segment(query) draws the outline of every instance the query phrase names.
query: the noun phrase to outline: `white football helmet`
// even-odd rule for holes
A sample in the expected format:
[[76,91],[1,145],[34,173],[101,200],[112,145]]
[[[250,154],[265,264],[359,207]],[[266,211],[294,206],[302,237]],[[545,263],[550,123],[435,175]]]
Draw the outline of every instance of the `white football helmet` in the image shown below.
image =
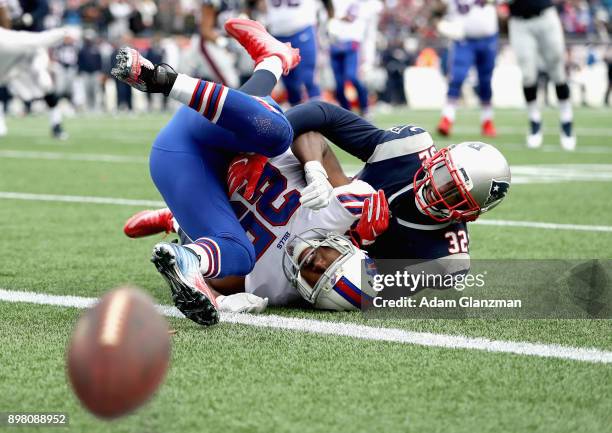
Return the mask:
[[422,212],[438,222],[455,221],[474,221],[481,214],[499,205],[506,195],[511,184],[511,175],[509,166],[504,156],[494,146],[481,142],[463,142],[442,149],[425,161],[414,177],[414,187],[416,204]]
[[[369,299],[377,295],[373,289],[371,278],[376,272],[373,260],[369,258],[365,252],[359,249],[345,236],[333,232],[329,232],[319,229],[313,229],[297,235],[286,244],[283,256],[283,269],[286,277],[302,296],[316,308],[341,311],[360,309],[362,298]],[[313,287],[302,277],[300,270],[316,249],[322,247],[329,247],[338,251],[340,255],[325,271]],[[308,247],[313,249],[300,260],[300,256]],[[362,284],[362,268],[364,279],[365,285]]]

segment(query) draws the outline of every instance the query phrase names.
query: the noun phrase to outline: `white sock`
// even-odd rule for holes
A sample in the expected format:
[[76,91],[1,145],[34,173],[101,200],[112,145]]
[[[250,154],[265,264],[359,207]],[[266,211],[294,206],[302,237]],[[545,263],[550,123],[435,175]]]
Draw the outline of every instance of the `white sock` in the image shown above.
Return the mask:
[[446,105],[444,107],[442,111],[442,115],[447,118],[452,122],[456,121],[455,120],[456,114],[456,103],[453,101],[448,101]]
[[199,84],[200,80],[189,76],[184,74],[178,74],[174,84],[169,94],[169,97],[186,105],[190,104],[194,91]]
[[541,117],[541,113],[537,101],[533,101],[529,103],[528,104],[528,110],[529,120],[533,122],[540,123],[541,123],[542,118]]
[[573,121],[573,108],[570,100],[568,99],[563,101],[559,101],[559,103],[560,119],[561,123],[568,123]]
[[62,113],[60,108],[58,104],[56,106],[50,109],[50,122],[52,126],[55,126],[61,124],[62,120]]
[[0,135],[5,135],[7,131],[5,120],[4,111],[4,104],[0,103]]
[[270,72],[275,76],[277,81],[279,80],[282,74],[283,70],[283,65],[281,59],[277,56],[270,56],[261,61],[255,68],[254,71],[261,70],[266,70]]
[[481,111],[481,123],[492,120],[494,116],[494,113],[493,108],[491,104],[487,104],[482,106]]

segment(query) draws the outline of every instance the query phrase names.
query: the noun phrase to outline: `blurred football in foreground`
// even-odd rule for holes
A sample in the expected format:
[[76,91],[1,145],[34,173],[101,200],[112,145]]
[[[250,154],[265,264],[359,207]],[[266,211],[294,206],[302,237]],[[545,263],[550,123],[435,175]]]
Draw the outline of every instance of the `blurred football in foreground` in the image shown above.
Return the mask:
[[133,410],[145,402],[155,391],[162,381],[169,363],[170,351],[170,340],[167,321],[156,311],[151,298],[141,290],[129,287],[122,287],[114,290],[105,295],[96,306],[86,312],[77,323],[68,350],[68,374],[74,390],[84,406],[97,416],[104,418],[111,418],[123,415]]

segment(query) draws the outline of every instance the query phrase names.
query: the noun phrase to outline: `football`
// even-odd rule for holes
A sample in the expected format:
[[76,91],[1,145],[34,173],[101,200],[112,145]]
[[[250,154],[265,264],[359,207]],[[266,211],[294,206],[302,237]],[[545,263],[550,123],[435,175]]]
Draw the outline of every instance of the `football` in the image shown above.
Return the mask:
[[120,287],[109,292],[91,309],[84,313],[76,325],[67,351],[67,372],[74,391],[84,406],[95,415],[102,418],[113,418],[121,416],[134,410],[148,400],[160,385],[168,368],[171,348],[168,325],[165,319],[157,312],[150,296],[139,289],[131,287]]

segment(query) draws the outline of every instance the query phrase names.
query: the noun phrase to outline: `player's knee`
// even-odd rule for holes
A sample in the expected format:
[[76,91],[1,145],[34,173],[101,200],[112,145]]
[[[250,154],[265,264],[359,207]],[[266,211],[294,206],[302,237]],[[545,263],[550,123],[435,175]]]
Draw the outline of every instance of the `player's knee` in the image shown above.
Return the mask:
[[216,239],[222,252],[221,263],[222,276],[235,275],[246,275],[251,272],[255,265],[256,261],[256,255],[253,245],[247,239],[241,240],[237,239],[233,236],[224,236]]
[[523,89],[525,99],[527,103],[534,102],[537,98],[537,87],[538,86],[535,85],[531,86],[525,86]]
[[289,148],[292,143],[294,134],[293,135],[293,130],[288,120],[284,117],[276,123],[265,136],[265,141],[261,143],[258,147],[257,153],[261,154],[267,157],[274,157],[283,154]]
[[570,89],[567,83],[563,83],[563,84],[556,85],[555,89],[558,100],[563,101],[568,100],[570,97]]
[[453,99],[457,99],[460,97],[461,93],[462,82],[456,81],[452,80],[454,81],[449,82],[448,93],[447,92],[448,97]]
[[54,108],[59,103],[59,99],[57,95],[54,93],[49,93],[44,96],[44,99],[49,108]]

